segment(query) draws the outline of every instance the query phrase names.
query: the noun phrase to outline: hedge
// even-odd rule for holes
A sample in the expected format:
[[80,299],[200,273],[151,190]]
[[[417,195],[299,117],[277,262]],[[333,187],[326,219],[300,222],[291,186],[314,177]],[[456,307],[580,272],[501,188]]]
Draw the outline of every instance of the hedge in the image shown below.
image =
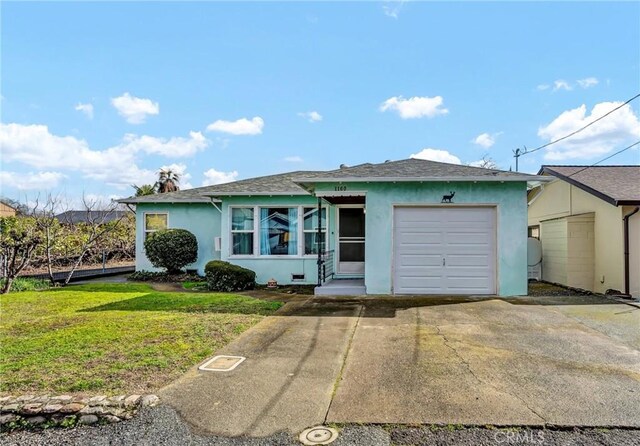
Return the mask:
[[221,291],[226,292],[247,290],[255,288],[255,284],[256,272],[230,263],[218,260],[214,260],[207,263],[205,267],[205,273],[207,284],[207,288],[212,291]]

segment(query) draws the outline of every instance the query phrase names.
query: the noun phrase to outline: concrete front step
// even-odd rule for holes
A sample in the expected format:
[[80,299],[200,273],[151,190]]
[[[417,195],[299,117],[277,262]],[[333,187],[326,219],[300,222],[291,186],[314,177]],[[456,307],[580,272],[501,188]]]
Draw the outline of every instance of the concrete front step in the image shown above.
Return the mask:
[[319,287],[315,287],[314,292],[315,295],[335,296],[345,296],[362,295],[366,294],[366,288],[364,285],[362,280],[334,280]]

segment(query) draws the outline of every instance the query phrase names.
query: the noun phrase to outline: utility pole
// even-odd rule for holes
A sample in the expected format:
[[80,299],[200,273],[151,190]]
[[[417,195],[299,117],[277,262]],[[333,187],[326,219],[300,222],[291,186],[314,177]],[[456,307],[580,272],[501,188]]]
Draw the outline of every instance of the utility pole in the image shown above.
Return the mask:
[[526,147],[525,145],[524,150],[522,150],[519,148],[517,148],[513,151],[515,160],[515,171],[517,172],[519,171],[518,162],[520,156],[526,153],[527,153]]

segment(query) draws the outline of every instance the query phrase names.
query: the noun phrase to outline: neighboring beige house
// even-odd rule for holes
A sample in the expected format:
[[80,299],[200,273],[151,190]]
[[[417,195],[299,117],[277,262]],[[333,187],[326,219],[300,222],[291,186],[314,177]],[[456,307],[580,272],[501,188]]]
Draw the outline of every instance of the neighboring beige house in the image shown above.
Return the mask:
[[529,205],[528,214],[529,235],[541,239],[543,253],[542,268],[542,280],[602,293],[612,289],[640,298],[640,166],[556,166],[548,165],[541,168],[539,175],[554,176],[556,180],[534,188],[528,194]]
[[0,217],[4,217],[15,216],[16,214],[16,209],[1,201],[0,202]]

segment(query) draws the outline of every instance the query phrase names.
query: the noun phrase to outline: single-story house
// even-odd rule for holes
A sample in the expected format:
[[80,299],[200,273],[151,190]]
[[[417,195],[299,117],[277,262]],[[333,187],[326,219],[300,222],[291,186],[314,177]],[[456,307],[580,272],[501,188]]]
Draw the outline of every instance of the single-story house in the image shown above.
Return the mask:
[[528,222],[530,235],[540,238],[542,246],[542,276],[543,280],[601,293],[612,290],[640,297],[640,173],[640,166],[566,166],[544,165],[538,174],[554,180],[532,189],[529,193]]
[[374,163],[326,171],[299,171],[248,179],[225,184],[120,200],[137,208],[136,270],[154,270],[144,254],[143,243],[149,233],[165,228],[184,228],[195,234],[199,244],[198,260],[192,267],[202,273],[208,260],[221,259],[256,271],[259,284],[274,279],[280,284],[316,284],[318,294],[455,294],[522,295],[527,293],[527,185],[546,179],[538,176],[415,159]]

